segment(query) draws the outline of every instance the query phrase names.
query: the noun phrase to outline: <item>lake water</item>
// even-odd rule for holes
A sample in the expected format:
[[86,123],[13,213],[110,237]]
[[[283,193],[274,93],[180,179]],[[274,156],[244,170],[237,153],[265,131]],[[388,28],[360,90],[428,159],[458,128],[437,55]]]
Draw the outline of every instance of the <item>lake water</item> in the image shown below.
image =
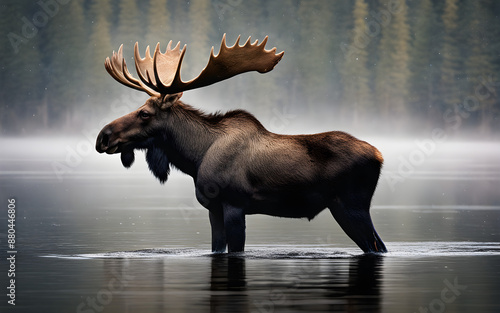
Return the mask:
[[[496,142],[443,142],[404,140],[393,142],[380,139],[369,140],[382,151],[386,160],[371,211],[375,226],[390,252],[383,255],[364,255],[342,231],[327,209],[312,221],[253,216],[247,218],[247,251],[240,254],[211,255],[210,250],[210,229],[207,211],[195,202],[193,183],[189,177],[174,171],[166,185],[160,185],[149,172],[140,153],[131,169],[123,169],[118,156],[99,155],[93,151],[92,143],[84,138],[62,139],[5,139],[1,139],[0,165],[1,233],[0,287],[4,290],[0,304],[0,312],[366,312],[500,312],[500,144]],[[9,269],[7,238],[8,227],[7,208],[11,197],[16,201],[15,307],[8,303]]]

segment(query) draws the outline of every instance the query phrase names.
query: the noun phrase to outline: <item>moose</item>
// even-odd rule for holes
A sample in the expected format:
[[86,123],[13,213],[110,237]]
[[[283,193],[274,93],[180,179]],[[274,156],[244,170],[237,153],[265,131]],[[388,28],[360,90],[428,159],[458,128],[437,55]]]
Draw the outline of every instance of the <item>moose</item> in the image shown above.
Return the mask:
[[249,71],[264,73],[271,71],[283,57],[284,51],[276,54],[276,48],[266,50],[267,37],[259,44],[258,40],[251,44],[251,37],[241,46],[240,35],[232,47],[227,46],[225,33],[218,54],[214,56],[214,46],[211,51],[208,63],[197,77],[186,82],[180,76],[182,62],[186,51],[186,45],[180,50],[180,41],[173,49],[171,40],[163,54],[158,43],[152,57],[147,46],[144,59],[140,55],[137,41],[134,48],[134,60],[139,80],[130,74],[122,53],[123,45],[105,61],[105,69],[115,80],[128,87],[148,93],[150,98],[138,109],[106,125],[97,136],[96,149],[99,153],[115,154],[120,153],[123,166],[129,168],[134,162],[134,150],[145,150],[146,161],[151,172],[162,183],[167,181],[171,165],[193,178],[197,201],[209,211],[212,253],[237,252],[245,251],[245,216],[251,214],[264,214],[279,217],[312,219],[327,207],[344,232],[366,253],[388,251],[374,228],[369,211],[371,200],[377,184],[383,161],[382,155],[375,147],[344,132],[336,131],[305,135],[283,135],[270,132],[251,114],[243,110],[235,110],[224,113],[208,114],[180,101],[184,91],[210,85]]

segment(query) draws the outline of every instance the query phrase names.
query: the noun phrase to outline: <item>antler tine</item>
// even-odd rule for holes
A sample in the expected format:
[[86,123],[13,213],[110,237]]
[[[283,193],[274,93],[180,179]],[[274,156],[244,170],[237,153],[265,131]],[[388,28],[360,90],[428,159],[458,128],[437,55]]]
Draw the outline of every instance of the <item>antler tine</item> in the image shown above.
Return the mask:
[[[238,36],[234,45],[232,46],[234,47],[239,46],[240,38],[241,40],[241,35],[238,35]],[[226,34],[223,35],[223,40],[221,42],[221,47],[222,45],[226,46]]]
[[[116,58],[116,54],[117,54],[114,50],[111,59],[111,61],[109,57],[108,56],[105,60],[105,68],[110,75],[118,81],[122,83],[127,83],[127,87],[128,86],[128,82],[127,81],[123,82],[121,80],[118,74],[119,73],[116,73],[114,69],[114,65]],[[122,49],[122,46],[120,46],[119,51]]]
[[153,72],[156,84],[156,90],[162,94],[171,94],[183,91],[178,88],[182,88],[182,82],[180,78],[180,70],[183,58],[187,47],[185,45],[181,51],[180,46],[180,41],[172,50],[170,41],[164,54],[160,52],[162,51],[157,47],[154,54],[153,61]]
[[[147,79],[147,74],[149,67],[152,71],[152,60],[151,56],[149,52],[149,46],[147,46],[145,56],[143,59],[140,55],[140,54],[138,46],[138,42],[137,41],[134,47],[134,58],[136,70],[140,80],[146,85],[149,87],[154,89],[154,83],[149,79]],[[157,49],[159,45],[160,44],[157,44]]]
[[166,51],[171,50],[171,47],[172,41],[171,39],[167,45]]
[[[268,50],[265,50],[265,45],[266,45],[268,40],[268,36],[266,36],[263,40],[259,46],[262,46],[265,52],[266,51]],[[257,40],[256,43],[258,42]]]
[[250,40],[251,42],[251,36],[249,36],[245,42],[246,43],[242,46],[250,46],[251,45]]
[[[158,43],[155,50],[153,58],[153,70],[157,89],[162,90],[163,90],[168,87],[164,85],[161,80],[159,76],[158,69],[158,64],[157,60],[158,58],[158,54],[162,55],[161,54],[160,48]],[[168,52],[172,41],[170,41],[165,52],[165,56]]]
[[142,85],[141,82],[133,77],[128,70],[126,63],[123,57],[123,43],[119,49],[117,53],[113,51],[111,59],[109,57],[105,59],[105,68],[110,75],[116,80],[126,86],[141,91],[145,91],[151,96],[160,94],[148,88]]
[[[214,51],[214,47],[212,46],[211,54],[209,60],[209,64],[212,59],[218,57],[222,52],[227,50],[230,49],[230,47],[227,46],[226,39],[226,35],[224,32],[221,42],[218,54],[215,57]],[[242,35],[238,35],[237,39],[234,45],[231,47],[232,49],[233,48],[240,44],[239,43],[241,36]],[[208,64],[207,65],[208,67]]]
[[[180,50],[180,46],[181,42],[179,41],[174,48],[174,49],[171,50]],[[185,45],[184,45],[183,49],[187,46]]]
[[[176,93],[181,92],[187,90],[186,88],[185,90],[186,83],[182,82],[180,74],[181,72],[181,67],[183,59],[185,55],[186,49],[187,49],[185,44],[181,51],[180,52],[179,61],[178,60],[176,71],[169,88],[170,89],[172,93]],[[176,47],[177,49],[180,45],[180,41]]]

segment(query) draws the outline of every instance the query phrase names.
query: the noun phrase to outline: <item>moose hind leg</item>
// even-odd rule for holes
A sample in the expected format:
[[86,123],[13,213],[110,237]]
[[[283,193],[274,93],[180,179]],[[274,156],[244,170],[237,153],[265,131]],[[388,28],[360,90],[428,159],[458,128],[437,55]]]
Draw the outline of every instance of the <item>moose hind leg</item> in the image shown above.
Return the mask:
[[362,196],[358,197],[352,197],[345,199],[340,199],[331,205],[329,208],[334,218],[344,231],[365,253],[374,252],[388,252],[382,240],[376,231],[373,225],[369,211],[370,199]]
[[240,208],[239,208],[227,204],[223,205],[224,225],[226,232],[226,238],[228,246],[228,252],[243,252],[245,244],[245,227],[246,229],[245,221],[245,217],[244,210]]
[[226,232],[224,226],[224,220],[222,210],[219,212],[215,212],[209,211],[209,217],[211,226],[212,238],[212,252],[217,253],[224,253],[226,250]]

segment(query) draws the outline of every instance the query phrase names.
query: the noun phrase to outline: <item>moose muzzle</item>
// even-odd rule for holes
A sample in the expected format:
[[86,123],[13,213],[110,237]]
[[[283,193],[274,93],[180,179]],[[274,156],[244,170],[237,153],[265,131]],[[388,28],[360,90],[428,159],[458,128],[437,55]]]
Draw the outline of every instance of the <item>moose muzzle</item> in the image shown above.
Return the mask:
[[102,129],[97,138],[96,143],[96,149],[99,153],[103,153],[105,152],[108,154],[112,154],[117,152],[119,147],[117,143],[112,143],[111,138],[113,133],[112,132],[111,127],[108,125]]

